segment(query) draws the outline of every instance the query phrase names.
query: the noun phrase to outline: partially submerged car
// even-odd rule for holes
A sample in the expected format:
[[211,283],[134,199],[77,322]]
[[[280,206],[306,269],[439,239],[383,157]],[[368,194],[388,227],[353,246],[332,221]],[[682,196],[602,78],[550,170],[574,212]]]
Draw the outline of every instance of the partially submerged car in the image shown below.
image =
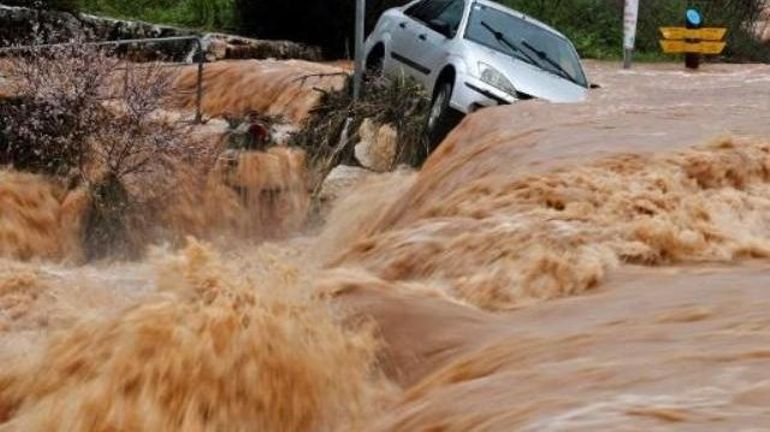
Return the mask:
[[441,139],[456,123],[460,115],[470,113],[484,107],[513,103],[524,99],[539,98],[553,102],[580,102],[586,98],[589,85],[578,55],[572,43],[558,31],[526,15],[488,0],[415,0],[405,6],[388,10],[384,13],[366,42],[367,69],[380,70],[389,75],[401,73],[411,76],[421,82],[432,96],[432,106],[427,128],[433,140]]

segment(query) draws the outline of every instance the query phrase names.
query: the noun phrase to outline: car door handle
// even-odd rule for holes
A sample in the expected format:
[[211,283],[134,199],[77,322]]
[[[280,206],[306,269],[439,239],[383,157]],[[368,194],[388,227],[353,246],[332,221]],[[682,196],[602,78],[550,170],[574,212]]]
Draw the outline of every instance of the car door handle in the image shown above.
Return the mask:
[[427,39],[427,38],[426,34],[421,34],[417,37],[421,40],[426,41]]
[[405,29],[407,25],[406,22],[401,22],[399,25],[400,28]]

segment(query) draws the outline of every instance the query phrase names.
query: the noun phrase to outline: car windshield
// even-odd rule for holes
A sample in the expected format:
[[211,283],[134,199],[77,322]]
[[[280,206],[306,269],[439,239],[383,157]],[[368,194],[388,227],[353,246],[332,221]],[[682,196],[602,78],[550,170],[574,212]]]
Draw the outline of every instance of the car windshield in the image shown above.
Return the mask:
[[562,37],[552,33],[533,23],[497,9],[476,3],[473,6],[465,37],[467,39],[512,56],[549,72],[560,76],[586,88],[587,82],[576,52],[570,43]]

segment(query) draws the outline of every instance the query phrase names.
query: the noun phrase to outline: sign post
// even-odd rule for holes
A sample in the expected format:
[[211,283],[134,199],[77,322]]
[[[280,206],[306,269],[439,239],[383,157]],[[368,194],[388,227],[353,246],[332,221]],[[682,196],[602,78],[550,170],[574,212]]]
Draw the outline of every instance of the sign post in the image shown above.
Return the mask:
[[661,27],[660,31],[664,38],[660,42],[661,47],[665,53],[685,54],[685,66],[689,69],[698,69],[702,55],[713,55],[720,54],[724,49],[726,44],[723,40],[727,32],[727,28],[712,28],[702,27],[702,19],[699,12],[693,9],[689,9],[686,14],[686,27]]
[[[701,28],[703,24],[703,20],[699,11],[693,8],[686,10],[685,17],[685,23],[686,29],[693,30],[697,30]],[[699,67],[701,59],[701,54],[696,52],[685,52],[685,62],[686,68],[692,69],[696,69]],[[697,40],[693,38],[690,38],[690,40]]]
[[365,10],[366,7],[365,0],[356,0],[355,36],[355,67],[353,89],[353,95],[354,101],[358,101],[360,96],[361,88],[365,66],[364,55]]
[[624,39],[623,43],[624,53],[624,68],[627,69],[631,68],[633,52],[635,45],[635,40],[637,29],[638,14],[639,6],[639,0],[625,0],[624,23]]

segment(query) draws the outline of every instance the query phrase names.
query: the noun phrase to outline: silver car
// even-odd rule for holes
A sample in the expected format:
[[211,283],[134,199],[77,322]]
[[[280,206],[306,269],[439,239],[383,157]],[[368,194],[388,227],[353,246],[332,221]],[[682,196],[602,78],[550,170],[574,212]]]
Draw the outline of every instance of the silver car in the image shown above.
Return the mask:
[[432,107],[427,129],[433,137],[442,138],[456,122],[458,117],[484,107],[512,103],[524,99],[539,98],[554,102],[577,102],[585,100],[589,86],[578,55],[572,43],[558,31],[528,16],[488,0],[416,0],[402,7],[388,10],[381,17],[366,43],[367,67],[390,75],[402,73],[413,77],[423,84],[432,96]]

